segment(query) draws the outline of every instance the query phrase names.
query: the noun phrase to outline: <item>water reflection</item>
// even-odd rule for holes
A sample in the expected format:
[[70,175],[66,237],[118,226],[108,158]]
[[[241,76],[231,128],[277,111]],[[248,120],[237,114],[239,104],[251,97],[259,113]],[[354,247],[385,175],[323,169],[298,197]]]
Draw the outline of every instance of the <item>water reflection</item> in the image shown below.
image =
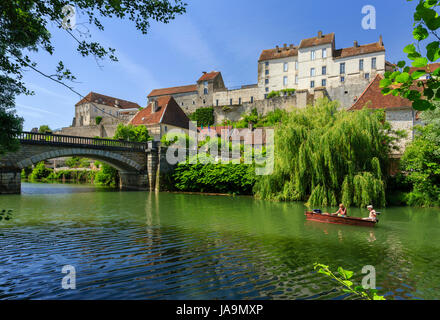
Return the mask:
[[[373,265],[376,269],[378,287],[391,298],[439,298],[439,240],[437,211],[426,209],[391,208],[382,211],[380,226],[374,229],[351,226],[334,225],[305,221],[304,208],[301,204],[263,202],[247,197],[219,197],[162,193],[85,191],[88,187],[50,185],[42,186],[23,186],[35,190],[19,196],[1,197],[2,205],[15,211],[12,223],[0,225],[0,298],[109,299],[122,298],[147,299],[340,299],[347,296],[335,289],[335,284],[313,270],[313,263],[318,262],[355,271],[354,282],[361,283],[363,265]],[[67,263],[77,268],[77,290],[67,291],[61,289],[61,269]],[[352,209],[350,214],[362,216],[363,210]]]

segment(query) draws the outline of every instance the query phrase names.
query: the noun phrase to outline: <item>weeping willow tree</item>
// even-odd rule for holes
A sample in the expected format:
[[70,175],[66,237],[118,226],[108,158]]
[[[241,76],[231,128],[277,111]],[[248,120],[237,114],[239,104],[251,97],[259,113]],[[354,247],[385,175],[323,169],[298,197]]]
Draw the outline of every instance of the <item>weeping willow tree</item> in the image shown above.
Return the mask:
[[368,109],[352,112],[338,111],[338,103],[323,99],[317,101],[314,106],[309,106],[303,109],[296,109],[287,115],[276,129],[275,134],[275,154],[273,175],[267,176],[260,176],[255,184],[254,191],[257,197],[268,200],[287,201],[306,201],[308,206],[335,206],[341,202],[348,206],[364,206],[371,204],[378,206],[385,206],[385,176],[388,154],[397,138],[392,138],[390,125],[385,121],[385,115],[382,110],[374,111]]

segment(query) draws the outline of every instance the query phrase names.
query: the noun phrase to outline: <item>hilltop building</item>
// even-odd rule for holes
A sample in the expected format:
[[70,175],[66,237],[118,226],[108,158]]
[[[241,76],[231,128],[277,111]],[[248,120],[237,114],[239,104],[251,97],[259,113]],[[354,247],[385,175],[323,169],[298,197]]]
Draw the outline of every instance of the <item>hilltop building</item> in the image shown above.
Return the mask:
[[155,141],[159,141],[166,133],[173,129],[182,129],[188,134],[190,120],[179,106],[174,98],[170,96],[162,96],[149,103],[147,107],[141,110],[133,117],[129,123],[136,126],[143,125],[147,127],[149,135],[152,136]]
[[[150,102],[164,95],[172,95],[183,110],[189,114],[202,107],[238,107],[246,104],[251,109],[253,104],[261,105],[261,101],[265,100],[270,92],[286,89],[295,89],[299,92],[307,92],[312,95],[318,90],[325,90],[330,100],[339,100],[344,108],[349,108],[377,74],[382,74],[393,67],[385,58],[385,47],[381,36],[377,42],[360,46],[356,40],[352,47],[336,49],[335,33],[323,34],[320,30],[316,37],[302,40],[298,46],[292,44],[265,50],[261,52],[258,62],[258,84],[245,85],[238,89],[229,90],[225,86],[221,73],[217,71],[203,74],[196,84],[176,87],[153,90],[148,96]],[[304,107],[310,100],[306,93],[304,99],[286,102],[285,106],[295,104],[296,107]]]
[[72,126],[76,127],[96,125],[96,118],[101,116],[104,121],[108,119],[114,119],[120,123],[120,120],[134,115],[140,107],[137,103],[108,96],[93,92],[91,92],[75,105],[75,116],[72,123]]

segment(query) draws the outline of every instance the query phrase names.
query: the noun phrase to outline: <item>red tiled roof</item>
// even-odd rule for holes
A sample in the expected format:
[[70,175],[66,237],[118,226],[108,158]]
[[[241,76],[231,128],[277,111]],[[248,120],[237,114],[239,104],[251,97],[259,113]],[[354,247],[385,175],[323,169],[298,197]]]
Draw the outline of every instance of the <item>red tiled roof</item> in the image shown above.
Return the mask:
[[359,98],[353,105],[349,110],[360,110],[367,106],[370,109],[386,109],[406,107],[412,107],[412,102],[406,99],[390,94],[386,96],[382,94],[380,86],[380,81],[384,78],[379,73],[370,83]]
[[378,42],[377,42],[375,43],[374,43],[353,47],[338,49],[334,51],[334,58],[339,59],[337,58],[342,58],[372,53],[378,52],[385,51],[385,49],[384,45]]
[[177,94],[182,93],[197,92],[197,85],[188,85],[184,86],[172,87],[168,88],[156,89],[152,90],[148,97],[159,96],[163,96]]
[[282,47],[271,49],[263,50],[260,56],[259,61],[271,60],[275,59],[279,59],[298,55],[298,47],[294,46],[291,46],[287,47]]
[[221,72],[212,71],[214,72],[205,73],[197,82],[203,81],[207,81],[215,79],[220,73]]
[[151,125],[163,123],[164,124],[174,125],[174,126],[187,129],[189,128],[189,119],[183,111],[178,105],[174,98],[170,96],[165,96],[163,97],[158,97],[156,100],[158,104],[158,108],[156,112],[152,113],[152,107],[154,102],[152,102],[144,109],[138,112],[130,122],[130,124],[137,125]]
[[[100,94],[93,92],[91,92],[87,95],[77,103],[74,105],[77,106],[86,103],[94,102],[94,103],[115,107],[122,108],[120,109],[140,108],[140,107],[137,103],[108,96]],[[116,103],[118,103],[117,107]]]
[[432,72],[439,68],[440,67],[440,63],[432,63],[434,64],[430,64],[425,67],[421,68],[411,67],[409,71],[410,74],[414,72],[419,70],[423,70],[427,72]]
[[333,43],[335,39],[335,34],[333,33],[332,33],[325,35],[321,35],[321,37],[316,37],[305,39],[302,40],[299,47],[300,49],[305,48],[332,43]]

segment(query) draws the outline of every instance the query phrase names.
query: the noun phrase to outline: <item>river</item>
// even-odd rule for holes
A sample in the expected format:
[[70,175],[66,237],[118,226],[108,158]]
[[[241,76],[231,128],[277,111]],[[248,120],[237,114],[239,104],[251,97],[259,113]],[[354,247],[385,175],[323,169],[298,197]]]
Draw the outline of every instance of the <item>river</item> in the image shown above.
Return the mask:
[[[275,203],[255,200],[251,197],[229,197],[165,193],[121,192],[84,185],[48,184],[22,184],[22,195],[0,195],[0,209],[13,209],[13,220],[0,222],[0,299],[340,299],[347,298],[347,294],[335,289],[335,283],[313,271],[313,262],[325,263],[335,269],[340,266],[355,272],[354,282],[361,284],[363,265],[375,266],[377,276],[376,283],[380,293],[388,299],[440,299],[440,213],[438,209],[420,209],[397,207],[381,210],[380,223],[376,228],[331,225],[305,221],[303,205],[298,203]],[[60,284],[65,275],[61,271],[64,265],[74,266],[76,273],[76,289],[64,290]],[[351,209],[350,214],[356,216],[367,216],[367,210]]]

